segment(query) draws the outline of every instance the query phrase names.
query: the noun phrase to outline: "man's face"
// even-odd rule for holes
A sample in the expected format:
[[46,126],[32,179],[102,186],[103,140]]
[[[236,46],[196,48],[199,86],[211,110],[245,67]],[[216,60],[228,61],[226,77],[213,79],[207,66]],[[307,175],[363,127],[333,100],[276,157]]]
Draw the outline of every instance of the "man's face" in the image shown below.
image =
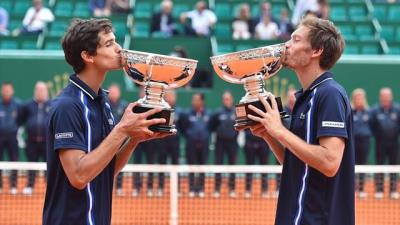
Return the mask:
[[292,69],[296,71],[296,68],[300,68],[306,66],[310,63],[313,53],[312,47],[308,38],[309,28],[303,26],[299,26],[299,28],[295,30],[292,34],[291,39],[285,43],[286,49],[285,55],[282,59],[283,65],[287,66]]
[[198,111],[203,108],[203,100],[202,100],[200,95],[198,94],[194,94],[196,95],[193,95],[192,99],[192,103],[193,109],[196,109],[194,110]]
[[1,93],[2,97],[5,102],[9,102],[13,96],[14,92],[13,86],[9,84],[3,84],[2,86]]
[[360,92],[358,92],[353,95],[353,103],[355,108],[358,109],[364,108],[365,97],[364,93]]
[[228,108],[231,108],[233,104],[233,98],[231,94],[229,93],[224,93],[222,97],[223,105]]
[[33,0],[32,3],[33,7],[37,10],[40,10],[42,7],[42,1],[40,0]]
[[392,97],[392,92],[388,89],[384,89],[380,91],[380,102],[381,106],[385,108],[389,108],[392,104],[393,96]]
[[48,90],[46,84],[42,83],[37,83],[35,87],[34,96],[37,102],[44,102],[48,100]]
[[94,62],[95,66],[101,70],[109,71],[110,70],[116,70],[121,68],[122,66],[122,61],[120,53],[121,51],[121,47],[117,42],[116,44],[115,36],[113,32],[105,33],[104,31],[99,33],[100,41],[99,40],[99,45],[97,48],[96,54],[94,57]]

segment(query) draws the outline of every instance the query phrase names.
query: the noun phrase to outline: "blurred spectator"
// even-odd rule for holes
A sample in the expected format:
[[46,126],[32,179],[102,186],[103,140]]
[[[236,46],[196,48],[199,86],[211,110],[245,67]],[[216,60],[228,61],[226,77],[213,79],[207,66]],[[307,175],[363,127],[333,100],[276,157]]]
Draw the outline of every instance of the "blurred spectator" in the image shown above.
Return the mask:
[[296,27],[305,14],[305,12],[309,11],[314,12],[318,12],[319,10],[318,0],[297,0],[296,3],[295,8],[293,12],[292,19],[292,25]]
[[[180,147],[181,117],[183,113],[183,109],[176,106],[176,94],[174,90],[168,90],[165,94],[165,99],[170,106],[175,109],[174,116],[174,123],[176,126],[177,131],[178,131],[176,135],[172,135],[159,140],[160,147],[158,150],[158,163],[164,165],[162,164],[167,164],[168,158],[170,159],[170,163],[174,165],[179,165]],[[165,173],[159,173],[159,183],[157,194],[160,198],[164,193]],[[178,191],[180,191],[180,185],[178,180]]]
[[[237,140],[238,132],[234,129],[235,117],[236,119],[235,113],[234,100],[231,92],[225,91],[222,96],[223,107],[217,110],[212,116],[209,122],[210,131],[216,133],[215,154],[215,165],[223,165],[225,156],[227,156],[228,161],[229,165],[235,165],[237,160],[238,151],[238,147]],[[214,197],[220,197],[221,189],[222,178],[220,173],[215,173],[215,182]],[[235,186],[235,173],[229,173],[229,197],[236,197]]]
[[33,0],[32,3],[33,6],[28,9],[22,22],[23,26],[22,28],[15,31],[14,31],[13,35],[26,34],[38,34],[42,32],[46,28],[47,24],[48,23],[54,21],[55,18],[51,10],[43,6],[42,0]]
[[279,33],[279,38],[284,41],[289,40],[291,35],[294,30],[294,29],[289,19],[289,14],[287,9],[286,8],[282,8],[280,12],[280,18],[278,23]]
[[153,14],[151,21],[151,28],[150,33],[153,34],[153,32],[158,32],[162,33],[167,37],[178,34],[174,20],[171,13],[172,12],[173,2],[170,0],[163,0],[161,3],[161,7],[160,11]]
[[[128,13],[131,11],[130,7],[129,0],[107,0],[105,10],[106,8],[106,10],[105,14],[106,14],[111,11],[113,13],[117,13],[115,14],[122,13]],[[107,15],[103,15],[105,16]],[[104,11],[103,12],[104,14]]]
[[[355,152],[355,163],[358,165],[366,165],[370,146],[370,141],[372,134],[369,124],[370,122],[369,110],[365,92],[364,89],[358,88],[352,92],[352,106],[354,126]],[[367,197],[367,194],[364,190],[365,174],[357,174],[356,178],[358,181],[356,187],[358,191],[358,195],[361,199]]]
[[[188,35],[192,35],[201,37],[205,36],[209,36],[211,33],[211,29],[217,21],[217,18],[215,14],[211,10],[207,9],[207,6],[205,1],[200,1],[196,3],[196,9],[191,11],[182,13],[180,17],[181,23],[186,24],[185,29],[185,33]],[[188,25],[187,23],[187,19],[190,19],[191,21]]]
[[93,16],[98,17],[107,17],[111,15],[111,10],[107,4],[107,0],[89,0],[89,7],[93,15]]
[[252,35],[254,32],[254,28],[253,21],[251,18],[250,12],[250,8],[249,4],[245,3],[244,3],[240,5],[239,11],[237,17],[233,20],[232,25],[233,34],[232,37],[234,39],[249,39]]
[[9,35],[9,30],[7,29],[8,27],[9,21],[9,17],[8,13],[4,8],[0,7],[0,36],[3,35]]
[[[399,164],[399,146],[398,139],[400,132],[400,107],[394,103],[393,100],[392,90],[389,88],[382,88],[380,91],[379,100],[379,104],[375,105],[371,110],[371,129],[375,138],[376,150],[376,163],[379,165],[384,165],[387,159],[390,165],[395,165]],[[383,174],[377,174],[375,178],[376,191],[375,196],[377,198],[383,198],[384,188],[384,179]],[[390,198],[397,199],[400,197],[397,191],[397,174],[390,174]]]
[[[13,97],[14,93],[14,89],[13,84],[7,82],[3,82],[1,86],[1,96],[2,98],[0,104],[0,160],[3,161],[4,160],[5,150],[7,150],[9,161],[18,161],[18,144],[17,137],[18,125],[17,121],[18,117],[18,113],[20,109],[20,104],[18,100]],[[10,182],[10,188],[9,192],[13,195],[17,194],[17,171],[11,171]],[[0,194],[2,191],[3,185],[2,172],[0,169]]]
[[[197,67],[194,75],[190,81],[188,85],[185,86],[188,88],[192,88],[190,87],[197,88],[207,87],[206,88],[212,87],[212,80],[213,76],[211,74],[209,70],[202,68]],[[186,50],[186,49],[181,46],[178,45],[174,47],[174,49],[169,55],[177,57],[186,58],[188,58],[188,54]]]
[[168,54],[171,56],[173,56],[181,58],[187,58],[188,56],[188,52],[187,54],[186,49],[179,45],[178,45],[176,46],[175,46],[173,51]]
[[267,16],[271,19],[270,20],[276,23],[278,23],[278,20],[275,18],[273,16],[271,11],[272,7],[271,3],[269,1],[265,1],[260,3],[260,15],[254,18],[253,23],[254,27],[255,26],[264,20],[264,17]]
[[[186,151],[187,163],[190,165],[202,165],[207,164],[208,158],[209,147],[210,131],[208,127],[208,123],[210,118],[210,115],[204,104],[204,94],[200,93],[195,93],[192,97],[192,108],[189,112],[185,113],[182,117],[182,132],[186,139]],[[205,196],[204,190],[205,186],[205,174],[203,173],[200,174],[197,180],[194,173],[189,173],[189,197],[195,197],[196,194],[202,198]]]
[[278,38],[279,34],[279,31],[278,26],[275,22],[271,21],[271,17],[266,15],[263,17],[263,21],[258,24],[257,25],[255,29],[255,37],[256,39],[265,40],[270,40]]
[[[156,161],[156,152],[160,148],[159,144],[159,140],[150,140],[148,141],[139,143],[134,151],[132,156],[134,164],[154,164]],[[133,175],[133,184],[132,196],[135,197],[139,196],[142,186],[142,177],[141,173],[135,172]],[[152,197],[154,193],[153,192],[153,183],[154,173],[147,173],[147,197]],[[140,87],[139,98],[143,98],[145,95],[145,91],[143,87]]]
[[[252,135],[249,129],[245,129],[245,142],[244,151],[245,155],[246,165],[257,165],[257,160],[260,165],[268,165],[268,160],[270,149],[268,145],[262,138]],[[245,198],[250,198],[252,194],[252,187],[253,173],[246,173],[245,178]],[[261,195],[264,199],[270,197],[268,193],[268,174],[264,172],[261,176]]]
[[[49,114],[50,108],[50,104],[47,84],[39,80],[35,86],[33,99],[28,102],[21,107],[18,118],[20,124],[26,124],[27,142],[26,149],[26,153],[27,157],[30,162],[38,162],[40,158],[46,163],[46,142],[47,122]],[[32,195],[36,177],[36,171],[28,171],[28,181],[27,185],[23,190],[23,194],[28,195]]]
[[328,0],[318,0],[318,7],[319,5],[318,13],[317,13],[319,18],[325,19],[329,19],[330,9],[330,8]]
[[[110,85],[108,89],[109,93],[108,95],[110,106],[114,120],[114,124],[117,124],[120,120],[128,104],[125,100],[121,99],[121,91],[119,85],[115,83],[114,83]],[[117,195],[121,196],[124,195],[122,187],[123,181],[123,172],[120,172],[117,177],[116,187],[117,189]]]

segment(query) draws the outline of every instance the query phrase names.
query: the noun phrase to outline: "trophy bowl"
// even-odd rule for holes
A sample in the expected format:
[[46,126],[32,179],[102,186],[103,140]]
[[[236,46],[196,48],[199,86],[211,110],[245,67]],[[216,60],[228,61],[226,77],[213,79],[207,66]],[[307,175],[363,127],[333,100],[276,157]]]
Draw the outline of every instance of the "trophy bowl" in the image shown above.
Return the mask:
[[[214,69],[218,76],[228,82],[238,84],[243,84],[246,94],[235,107],[236,113],[235,128],[239,130],[255,124],[256,122],[247,118],[247,114],[258,116],[255,112],[248,108],[249,105],[253,105],[261,110],[265,112],[265,109],[262,103],[258,98],[258,95],[264,96],[270,104],[268,97],[271,93],[266,91],[264,88],[264,81],[272,77],[282,68],[281,57],[284,56],[286,48],[284,44],[277,44],[268,46],[245,50],[221,55],[210,57]],[[288,117],[286,113],[283,109],[280,97],[275,97],[281,117],[282,118]]]
[[151,130],[157,132],[177,133],[176,127],[174,124],[174,109],[163,99],[166,89],[181,87],[190,81],[194,74],[198,61],[189,59],[138,51],[127,50],[123,49],[121,53],[123,64],[123,69],[126,75],[132,79],[136,83],[144,87],[145,96],[138,100],[138,105],[133,108],[133,112],[138,113],[145,112],[154,108],[162,108],[162,111],[151,116],[147,119],[158,118],[164,118],[167,123],[153,125],[148,128]]

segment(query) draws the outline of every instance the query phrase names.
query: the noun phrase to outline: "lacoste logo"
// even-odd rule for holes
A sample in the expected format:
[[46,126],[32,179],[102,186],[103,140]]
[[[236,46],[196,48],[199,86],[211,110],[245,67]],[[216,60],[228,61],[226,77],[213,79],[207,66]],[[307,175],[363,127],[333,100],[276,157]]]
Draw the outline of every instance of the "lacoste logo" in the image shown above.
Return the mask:
[[327,121],[322,121],[322,127],[327,127],[340,128],[344,128],[345,126],[344,122]]
[[64,133],[56,133],[55,135],[55,139],[60,139],[73,138],[73,132],[66,132]]

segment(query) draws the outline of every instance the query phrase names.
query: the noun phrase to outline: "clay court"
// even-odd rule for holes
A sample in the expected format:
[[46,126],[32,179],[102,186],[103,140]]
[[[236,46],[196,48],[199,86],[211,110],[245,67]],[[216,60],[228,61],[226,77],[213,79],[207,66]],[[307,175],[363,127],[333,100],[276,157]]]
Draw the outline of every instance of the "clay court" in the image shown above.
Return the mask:
[[[208,177],[206,187],[206,198],[188,198],[187,181],[184,177],[181,181],[182,187],[182,193],[178,203],[179,213],[179,224],[190,225],[210,224],[215,225],[273,225],[275,210],[277,199],[272,197],[268,198],[261,198],[259,191],[259,180],[255,180],[253,184],[253,192],[251,198],[244,198],[244,179],[240,177],[237,181],[237,186],[238,194],[236,198],[229,198],[226,189],[223,189],[220,198],[214,198],[211,196],[213,188],[213,179]],[[156,225],[169,224],[169,186],[166,184],[166,191],[163,197],[152,197],[150,198],[145,196],[146,190],[142,190],[140,197],[132,197],[130,194],[132,181],[129,175],[124,181],[124,186],[125,196],[114,196],[113,205],[113,214],[112,225],[148,225],[152,224]],[[4,177],[4,185],[3,192],[0,196],[0,225],[37,225],[41,224],[41,219],[45,188],[43,176],[37,178],[37,182],[33,196],[24,196],[21,192],[26,181],[26,177],[20,177],[19,181],[18,194],[13,196],[8,193],[8,177]],[[384,199],[377,199],[373,198],[373,182],[369,178],[366,188],[368,195],[367,199],[356,199],[356,225],[398,225],[400,221],[400,200],[395,200],[389,199],[386,192]],[[275,183],[271,179],[270,184],[270,190],[274,189]],[[387,191],[388,184],[384,183]]]

